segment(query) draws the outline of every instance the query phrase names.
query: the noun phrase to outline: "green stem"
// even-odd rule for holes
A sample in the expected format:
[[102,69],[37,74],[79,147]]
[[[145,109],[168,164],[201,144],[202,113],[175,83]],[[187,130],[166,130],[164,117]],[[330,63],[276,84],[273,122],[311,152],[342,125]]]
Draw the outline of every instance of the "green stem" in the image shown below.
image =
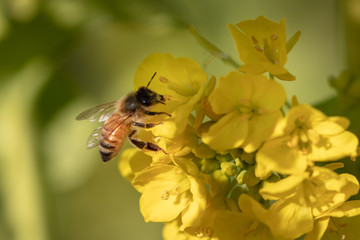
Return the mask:
[[238,69],[241,65],[238,63],[227,54],[224,52],[219,48],[208,40],[197,31],[194,27],[195,26],[190,25],[188,28],[192,35],[195,37],[199,44],[212,54],[212,56],[213,56],[220,59],[221,60],[226,64],[227,64],[237,69],[237,67]]

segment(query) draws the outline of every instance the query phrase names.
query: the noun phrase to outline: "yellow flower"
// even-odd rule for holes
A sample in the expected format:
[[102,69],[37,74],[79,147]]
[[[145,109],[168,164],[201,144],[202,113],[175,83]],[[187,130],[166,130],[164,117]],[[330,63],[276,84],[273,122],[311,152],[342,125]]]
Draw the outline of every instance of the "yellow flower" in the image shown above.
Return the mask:
[[243,194],[239,196],[238,205],[242,212],[232,211],[227,210],[219,211],[215,219],[215,232],[220,239],[225,240],[233,240],[235,239],[240,240],[245,239],[249,240],[253,239],[282,240],[289,239],[279,236],[275,236],[267,225],[268,223],[266,222],[267,210],[259,203],[247,195]]
[[[315,235],[323,229],[324,217],[335,217],[352,216],[360,214],[360,201],[345,201],[358,192],[359,188],[359,184],[355,177],[349,174],[338,174],[324,167],[313,167],[310,172],[306,172],[296,175],[292,175],[275,183],[268,184],[261,189],[260,193],[265,199],[278,200],[269,209],[268,221],[271,229],[275,234],[281,234],[287,237],[296,238],[311,231],[311,235]],[[318,221],[313,229],[313,217]]]
[[171,118],[162,116],[158,116],[162,123],[162,124],[154,127],[150,130],[157,136],[161,136],[171,138],[173,138],[185,130],[189,116],[199,102],[203,94],[205,84],[207,80],[207,76],[198,63],[191,59],[183,57],[175,58],[169,54],[153,53],[146,58],[139,66],[136,72],[134,80],[135,88],[137,89],[142,86],[146,86],[152,75],[156,72],[155,77],[151,83],[149,88],[166,97],[164,98],[169,98],[165,105],[159,105],[154,107],[154,111],[159,111],[166,112],[172,115]]
[[[287,54],[290,50],[292,46],[287,48],[286,43],[286,33],[285,20],[283,19],[278,23],[271,21],[264,17],[261,16],[254,20],[248,20],[237,23],[235,26],[230,23],[229,28],[235,42],[239,56],[244,65],[239,67],[239,71],[249,73],[254,73],[258,74],[268,72],[280,79],[285,80],[295,80],[295,76],[288,72],[284,67],[287,60]],[[295,44],[301,32],[295,34],[296,38],[295,42],[291,41],[293,46]]]
[[284,89],[280,84],[261,75],[244,74],[237,72],[230,72],[227,76],[219,79],[219,84],[209,96],[208,100],[213,110],[217,114],[223,114],[225,115],[208,129],[210,130],[201,136],[204,143],[208,144],[211,148],[221,151],[234,148],[243,147],[246,152],[254,152],[267,137],[271,134],[276,123],[282,116],[280,108],[284,103],[286,97]]
[[152,160],[151,157],[142,152],[137,149],[133,148],[129,148],[125,150],[121,153],[121,154],[118,165],[119,169],[120,172],[123,177],[130,181],[134,178],[136,173],[151,165]]
[[355,157],[357,154],[358,138],[352,133],[345,130],[349,126],[349,121],[343,117],[328,117],[318,110],[306,104],[300,104],[291,108],[285,117],[277,125],[271,139],[265,142],[256,155],[256,164],[255,172],[258,177],[264,178],[274,171],[285,174],[293,174],[303,172],[309,165],[311,166],[316,161],[330,161],[337,160],[346,156]]
[[324,239],[328,240],[351,239],[358,239],[360,235],[360,215],[355,217],[332,218],[326,218],[318,219],[315,223],[318,227],[318,232],[316,233],[307,234],[305,237],[305,240],[317,240]]
[[197,225],[189,226],[185,228],[183,227],[181,222],[181,218],[177,218],[177,219],[169,223],[165,224],[163,231],[163,236],[165,240],[181,239],[194,240],[200,239],[209,240],[217,240],[219,239],[216,235],[214,231],[214,219],[218,211],[225,209],[225,203],[223,197],[219,197],[209,200],[204,213],[200,218],[201,219]]
[[177,158],[173,159],[174,165],[157,164],[148,167],[137,173],[132,182],[133,186],[142,194],[140,200],[140,210],[146,222],[152,221],[155,222],[168,222],[173,220],[181,214],[181,221],[185,227],[195,225],[199,222],[200,217],[204,212],[206,204],[206,189],[205,184],[201,179],[196,165],[190,160],[186,158]]

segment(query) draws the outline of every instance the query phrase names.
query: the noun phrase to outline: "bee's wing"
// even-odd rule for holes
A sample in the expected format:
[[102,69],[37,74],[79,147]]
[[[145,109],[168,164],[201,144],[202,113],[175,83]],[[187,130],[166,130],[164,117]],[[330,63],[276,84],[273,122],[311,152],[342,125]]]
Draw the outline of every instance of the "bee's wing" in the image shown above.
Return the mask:
[[100,140],[102,136],[101,137],[101,132],[103,128],[103,126],[101,126],[99,127],[94,130],[93,131],[89,137],[87,143],[86,147],[88,148],[86,149],[91,149],[97,146],[98,146]]
[[111,102],[99,105],[84,111],[84,112],[81,113],[74,119],[79,120],[83,120],[87,119],[91,121],[98,121],[100,122],[105,121],[111,116],[115,109],[116,105],[118,101],[115,101]]

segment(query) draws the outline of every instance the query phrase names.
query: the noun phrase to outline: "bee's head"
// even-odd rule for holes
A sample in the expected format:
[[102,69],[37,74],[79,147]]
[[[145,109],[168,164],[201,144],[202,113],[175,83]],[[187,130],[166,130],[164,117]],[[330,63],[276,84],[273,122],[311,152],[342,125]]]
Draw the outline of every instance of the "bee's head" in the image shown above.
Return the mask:
[[154,78],[156,74],[156,71],[153,76],[151,78],[146,87],[141,87],[137,90],[136,95],[136,97],[140,104],[147,107],[153,105],[157,103],[165,104],[165,100],[166,100],[163,95],[161,95],[153,91],[148,88],[151,82]]
[[151,90],[146,87],[142,87],[138,89],[136,93],[136,97],[140,104],[147,107],[153,105],[157,103],[160,103],[165,104],[165,100],[164,96],[157,93]]

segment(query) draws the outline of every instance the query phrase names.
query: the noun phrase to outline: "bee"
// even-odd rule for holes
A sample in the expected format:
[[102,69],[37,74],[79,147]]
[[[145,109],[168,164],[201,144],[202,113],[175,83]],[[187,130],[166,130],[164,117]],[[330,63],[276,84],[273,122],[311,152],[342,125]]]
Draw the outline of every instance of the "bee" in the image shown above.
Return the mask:
[[158,112],[150,111],[151,107],[156,104],[165,104],[166,99],[161,95],[149,89],[149,85],[156,75],[156,71],[148,83],[146,87],[140,87],[136,92],[132,92],[119,99],[119,100],[99,105],[84,111],[77,116],[75,120],[86,120],[104,122],[104,125],[97,128],[92,132],[87,141],[87,148],[91,149],[99,145],[99,150],[102,160],[105,162],[109,161],[117,155],[122,147],[127,137],[132,144],[138,148],[153,151],[163,151],[166,155],[166,152],[160,147],[154,143],[143,141],[134,137],[137,131],[135,128],[151,128],[162,123],[145,123],[144,119],[146,115],[154,116],[155,115],[166,115],[170,117],[172,116],[165,112]]

